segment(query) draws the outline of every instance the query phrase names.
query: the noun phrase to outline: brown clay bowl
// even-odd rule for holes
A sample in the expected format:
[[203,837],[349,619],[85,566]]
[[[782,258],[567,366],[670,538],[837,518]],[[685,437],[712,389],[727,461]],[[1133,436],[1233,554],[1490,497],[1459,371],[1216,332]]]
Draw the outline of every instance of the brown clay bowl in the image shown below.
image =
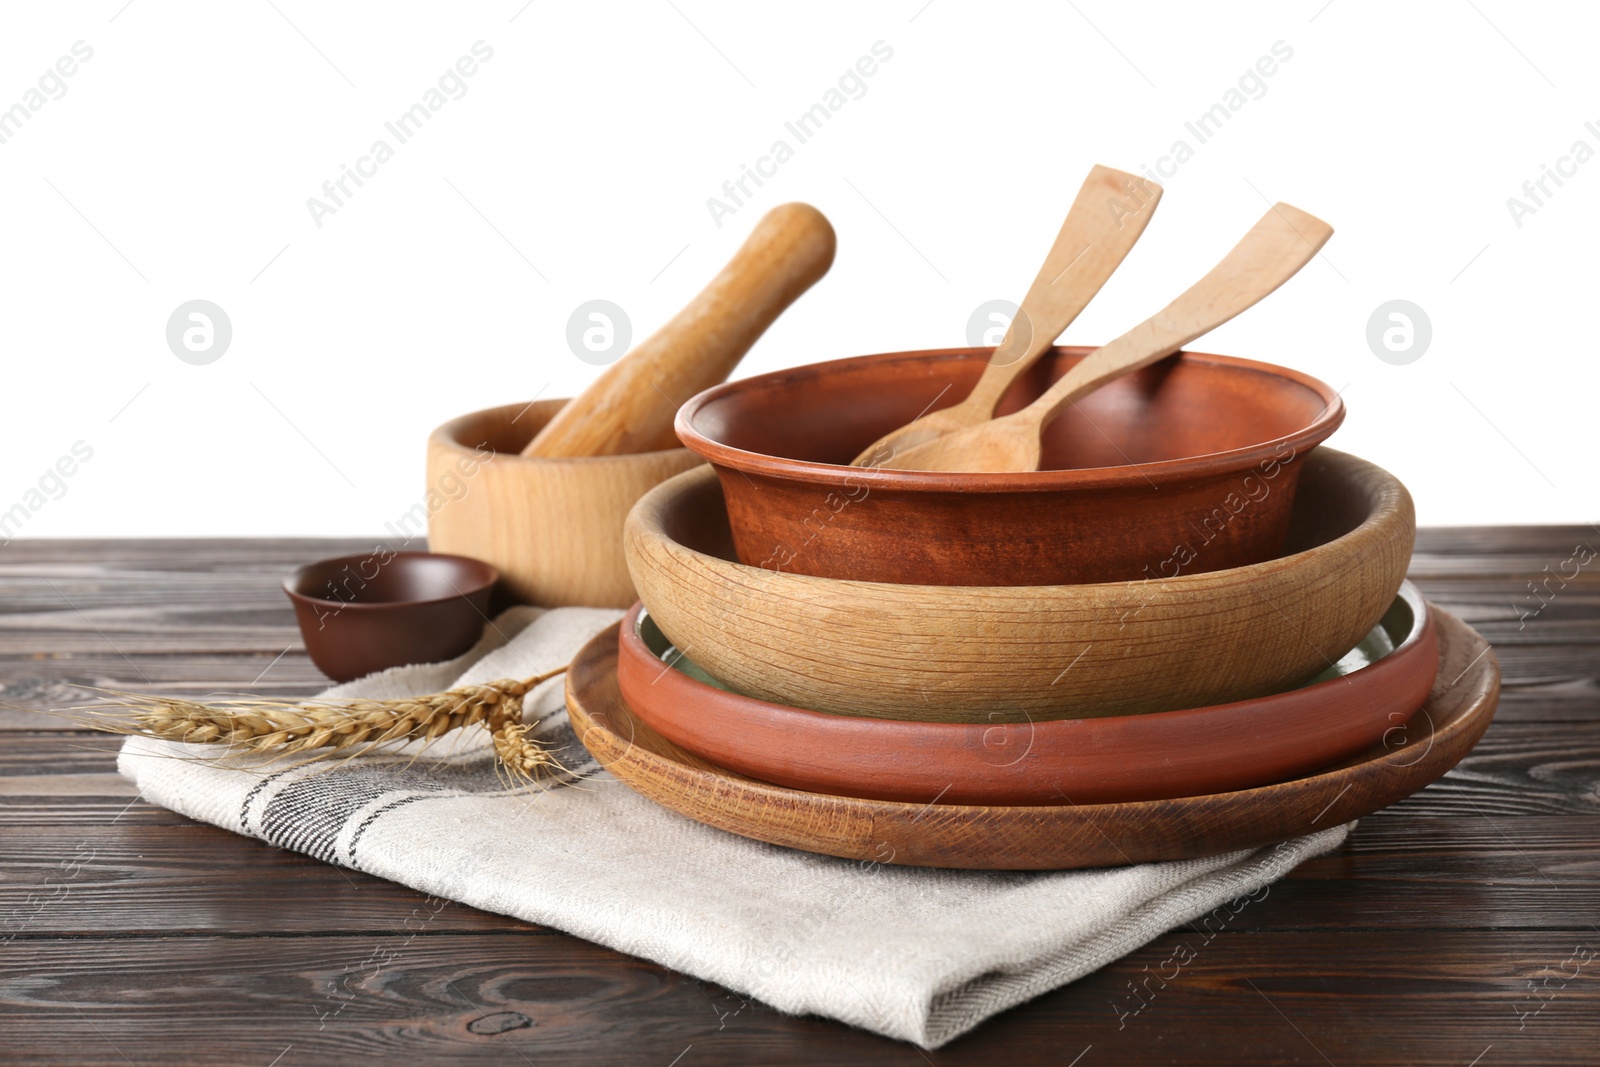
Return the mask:
[[[992,350],[978,348],[884,354],[816,364],[726,383],[697,395],[680,409],[675,426],[685,445],[712,462],[723,482],[735,549],[742,563],[795,573],[867,581],[960,585],[1048,585],[1111,581],[1224,569],[1271,559],[1283,546],[1301,466],[1308,452],[1340,426],[1345,410],[1335,390],[1286,367],[1222,356],[1187,352],[1101,388],[1068,409],[1044,432],[1042,471],[990,475],[850,468],[849,461],[882,435],[929,410],[951,405],[971,391]],[[1012,386],[997,409],[999,415],[1022,408],[1091,349],[1057,347]]]
[[775,703],[846,715],[937,721],[1018,721],[1169,711],[1265,696],[1306,681],[1360,641],[1387,611],[1405,575],[1415,535],[1411,497],[1392,474],[1354,457],[1321,447],[1305,459],[1285,555],[1262,563],[1217,571],[1112,583],[1042,586],[941,586],[835,580],[736,563],[720,484],[710,469],[688,471],[644,495],[629,517],[626,535],[629,565],[642,600],[665,634],[697,663],[740,692]]
[[1252,700],[1155,714],[1020,723],[957,723],[877,720],[798,709],[758,700],[729,690],[701,670],[668,642],[639,604],[626,615],[619,631],[618,684],[636,717],[682,749],[740,774],[796,789],[873,799],[985,804],[1097,803],[1175,798],[1249,788],[1319,770],[1379,743],[1389,731],[1401,729],[1427,697],[1440,662],[1433,620],[1418,589],[1406,582],[1384,617],[1363,642],[1307,686]]
[[443,661],[463,654],[477,642],[486,623],[490,596],[499,575],[495,568],[482,561],[456,555],[376,549],[370,553],[331,558],[301,567],[284,580],[284,588],[292,603],[312,663],[331,678],[342,683],[395,666]]
[[630,508],[644,492],[666,479],[703,462],[682,448],[640,454],[558,459],[521,456],[520,451],[568,400],[554,399],[487,409],[454,419],[433,431],[428,444],[426,497],[389,528],[393,535],[410,539],[426,529],[430,549],[483,559],[501,570],[504,590],[515,600],[551,607],[575,605],[625,608],[637,599],[623,557],[622,526]]

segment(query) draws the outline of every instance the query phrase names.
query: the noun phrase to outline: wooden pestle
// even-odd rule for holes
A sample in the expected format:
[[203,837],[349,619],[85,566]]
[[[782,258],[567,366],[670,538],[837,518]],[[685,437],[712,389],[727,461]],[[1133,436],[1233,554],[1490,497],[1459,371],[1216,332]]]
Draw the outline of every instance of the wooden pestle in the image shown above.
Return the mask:
[[603,373],[583,394],[565,405],[521,452],[526,456],[555,458],[643,453],[680,446],[672,427],[677,408],[692,396],[726,379],[745,353],[780,314],[827,272],[834,258],[836,239],[830,223],[815,207],[799,202],[780,205],[761,218],[744,244],[720,273],[676,316]]

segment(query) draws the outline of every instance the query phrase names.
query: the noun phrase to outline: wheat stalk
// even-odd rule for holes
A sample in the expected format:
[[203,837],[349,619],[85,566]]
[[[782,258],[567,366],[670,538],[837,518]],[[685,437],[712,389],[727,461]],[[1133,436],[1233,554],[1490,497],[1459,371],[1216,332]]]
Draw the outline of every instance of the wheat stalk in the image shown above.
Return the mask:
[[274,758],[310,751],[309,763],[341,754],[359,755],[382,743],[404,740],[433,741],[448,732],[480,723],[490,732],[498,762],[516,778],[528,781],[539,768],[560,766],[544,747],[528,736],[532,726],[521,722],[522,699],[531,689],[567,670],[565,666],[521,680],[502,679],[424,696],[387,700],[351,698],[300,703],[268,700],[231,700],[209,704],[171,697],[108,691],[110,702],[68,710],[85,713],[81,721],[97,730],[196,744],[217,744]]

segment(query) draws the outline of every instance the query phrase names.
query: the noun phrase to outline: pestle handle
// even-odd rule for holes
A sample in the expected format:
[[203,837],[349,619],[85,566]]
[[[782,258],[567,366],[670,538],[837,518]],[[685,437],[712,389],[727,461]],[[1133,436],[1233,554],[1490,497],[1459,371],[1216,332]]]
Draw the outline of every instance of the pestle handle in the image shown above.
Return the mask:
[[522,455],[555,458],[639,453],[679,447],[672,425],[678,407],[694,395],[726,379],[742,357],[780,314],[829,270],[837,243],[831,225],[819,211],[805,203],[788,203],[767,212],[723,270],[672,319],[602,374],[585,392],[562,408],[524,449]]

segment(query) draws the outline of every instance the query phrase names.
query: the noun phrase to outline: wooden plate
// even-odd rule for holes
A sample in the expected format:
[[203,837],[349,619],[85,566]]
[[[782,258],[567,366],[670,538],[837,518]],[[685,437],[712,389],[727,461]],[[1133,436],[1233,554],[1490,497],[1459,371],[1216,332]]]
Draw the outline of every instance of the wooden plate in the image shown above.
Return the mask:
[[1439,662],[1434,623],[1419,590],[1406,582],[1387,614],[1363,643],[1308,685],[1257,699],[1169,712],[1081,719],[977,723],[928,722],[840,715],[784,706],[730,691],[668,642],[639,604],[621,622],[617,674],[621,696],[637,718],[683,750],[740,774],[795,789],[873,799],[924,802],[937,794],[945,804],[1079,804],[1171,798],[1229,791],[1299,777],[1359,753],[1410,718],[1428,696]]
[[1427,701],[1412,720],[1391,730],[1380,744],[1352,761],[1308,777],[1241,791],[1175,799],[1087,805],[997,806],[945,804],[937,794],[920,803],[850,798],[790,789],[746,778],[686,753],[637,719],[622,700],[617,683],[617,627],[598,635],[578,655],[568,672],[567,701],[577,735],[600,763],[644,796],[705,824],[770,843],[852,859],[920,866],[992,869],[1063,869],[1182,859],[1265,845],[1360,817],[1415,793],[1443,775],[1469,752],[1491,722],[1499,695],[1499,667],[1487,643],[1465,623],[1434,607],[1441,663]]

